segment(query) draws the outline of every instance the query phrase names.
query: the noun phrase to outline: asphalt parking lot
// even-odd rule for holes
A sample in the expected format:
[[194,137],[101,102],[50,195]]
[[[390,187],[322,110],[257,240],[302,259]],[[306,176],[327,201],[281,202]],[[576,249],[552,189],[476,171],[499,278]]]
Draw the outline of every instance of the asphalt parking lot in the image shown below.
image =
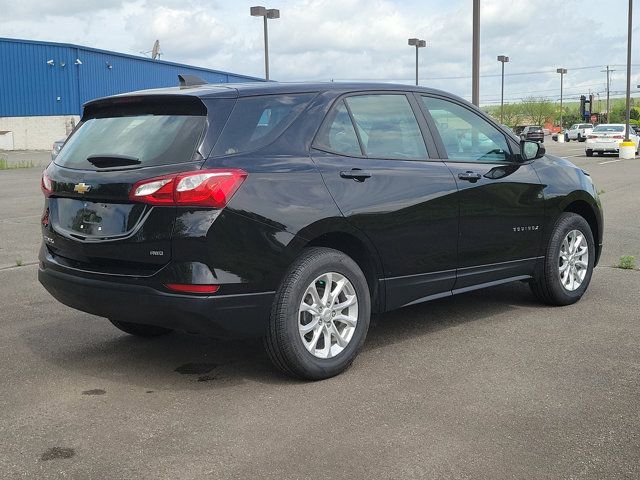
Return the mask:
[[[152,340],[133,339],[112,327],[108,321],[69,309],[53,300],[36,281],[41,205],[38,168],[0,171],[0,313],[0,478],[147,478],[151,479],[350,478],[384,479],[431,478],[640,478],[640,272],[613,268],[622,254],[640,256],[639,188],[640,159],[622,160],[612,156],[584,158],[584,143],[558,144],[547,139],[548,152],[566,157],[589,172],[601,191],[605,212],[605,248],[588,293],[578,304],[562,308],[540,307],[522,282],[407,308],[382,316],[372,328],[365,349],[348,372],[324,382],[306,383],[290,380],[272,368],[258,341],[226,342],[180,333]],[[46,162],[46,153],[31,154],[38,165]]]

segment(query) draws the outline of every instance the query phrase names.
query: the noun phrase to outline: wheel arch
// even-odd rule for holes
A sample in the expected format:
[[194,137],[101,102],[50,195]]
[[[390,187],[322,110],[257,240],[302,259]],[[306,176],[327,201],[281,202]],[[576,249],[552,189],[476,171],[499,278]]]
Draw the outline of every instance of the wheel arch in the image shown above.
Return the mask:
[[359,235],[357,231],[338,231],[337,230],[324,232],[307,241],[302,248],[313,247],[325,247],[334,249],[340,251],[355,261],[363,272],[367,281],[371,297],[371,302],[372,312],[377,313],[383,312],[385,303],[384,290],[379,280],[381,278],[382,268],[379,256],[376,249],[364,235]]
[[580,199],[574,199],[564,206],[563,213],[570,212],[581,216],[586,220],[590,227],[593,235],[596,251],[596,256],[594,266],[598,264],[601,252],[601,241],[602,237],[601,224],[598,219],[598,216],[594,208],[590,203],[583,199],[579,198]]

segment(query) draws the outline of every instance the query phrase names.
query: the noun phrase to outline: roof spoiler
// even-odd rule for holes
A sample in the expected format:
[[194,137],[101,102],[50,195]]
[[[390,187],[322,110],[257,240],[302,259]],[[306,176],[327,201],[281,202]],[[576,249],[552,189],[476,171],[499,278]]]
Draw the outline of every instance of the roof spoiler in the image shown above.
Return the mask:
[[187,88],[202,85],[209,83],[199,77],[195,75],[183,74],[178,74],[178,77],[180,88]]

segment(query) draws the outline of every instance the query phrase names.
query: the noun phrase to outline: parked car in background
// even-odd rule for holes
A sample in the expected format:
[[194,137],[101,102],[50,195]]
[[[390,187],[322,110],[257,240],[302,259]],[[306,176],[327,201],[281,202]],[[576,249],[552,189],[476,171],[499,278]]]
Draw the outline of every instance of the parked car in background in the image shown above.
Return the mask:
[[66,140],[66,137],[65,139],[61,139],[54,142],[52,146],[51,155],[51,161],[55,160],[63,146]]
[[53,296],[68,306],[109,319],[114,326],[128,334],[152,337],[177,329],[220,337],[261,336],[273,364],[289,375],[315,380],[337,375],[351,364],[364,344],[372,314],[514,281],[528,281],[536,297],[546,304],[565,305],[577,302],[586,291],[601,251],[603,227],[600,199],[588,174],[565,159],[547,155],[541,143],[517,140],[471,103],[443,91],[403,85],[351,83],[285,83],[267,82],[156,89],[94,100],[85,105],[83,117],[57,158],[44,170],[41,185],[44,197],[38,279]]
[[[598,154],[611,153],[619,153],[619,145],[625,138],[626,124],[600,124],[594,128],[592,132],[587,136],[585,148],[586,156],[591,157],[594,153]],[[630,141],[635,144],[636,154],[638,153],[638,146],[640,141],[640,137],[634,131],[629,134]]]
[[540,143],[544,142],[544,134],[543,130],[541,126],[531,125],[527,125],[522,128],[518,133],[521,140],[526,140],[540,142]]
[[565,131],[565,141],[568,142],[572,140],[576,140],[580,142],[586,141],[587,137],[593,130],[593,124],[587,123],[583,123],[581,124],[576,124],[572,125],[569,129]]

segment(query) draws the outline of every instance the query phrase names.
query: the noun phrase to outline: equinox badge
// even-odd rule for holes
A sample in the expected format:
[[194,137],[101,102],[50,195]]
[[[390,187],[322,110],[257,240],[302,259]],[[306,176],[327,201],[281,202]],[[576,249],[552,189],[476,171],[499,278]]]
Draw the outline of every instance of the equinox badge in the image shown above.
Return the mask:
[[91,185],[88,185],[83,182],[79,183],[74,186],[74,191],[80,194],[83,194],[87,192],[91,189]]

